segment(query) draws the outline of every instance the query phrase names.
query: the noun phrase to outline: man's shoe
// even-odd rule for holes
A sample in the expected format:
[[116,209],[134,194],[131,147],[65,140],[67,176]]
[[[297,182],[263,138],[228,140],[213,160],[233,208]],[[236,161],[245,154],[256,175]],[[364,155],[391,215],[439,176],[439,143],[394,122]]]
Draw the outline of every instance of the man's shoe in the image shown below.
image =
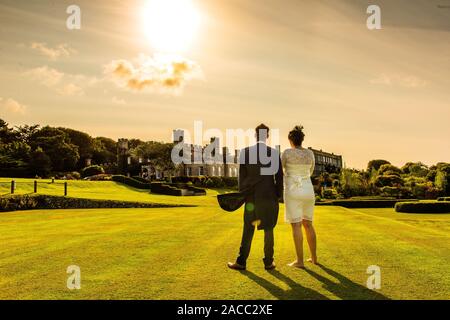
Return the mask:
[[270,265],[265,266],[265,270],[274,270],[276,267],[277,266],[273,263]]
[[246,267],[241,265],[237,263],[228,262],[227,267],[228,265],[228,268],[235,270],[240,270],[238,271],[246,270]]

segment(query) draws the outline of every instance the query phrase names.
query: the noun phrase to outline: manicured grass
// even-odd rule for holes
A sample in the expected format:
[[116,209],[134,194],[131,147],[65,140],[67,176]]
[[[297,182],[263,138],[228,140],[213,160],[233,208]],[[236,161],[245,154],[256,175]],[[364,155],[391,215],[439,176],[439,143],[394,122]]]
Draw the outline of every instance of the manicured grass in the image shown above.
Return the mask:
[[[235,259],[241,236],[242,212],[228,213],[221,211],[216,204],[215,191],[209,191],[207,196],[182,198],[154,195],[110,182],[82,182],[73,183],[71,196],[162,202],[185,201],[199,206],[189,208],[140,209],[43,210],[0,214],[0,299],[289,299],[448,299],[450,295],[450,275],[447,270],[450,263],[450,215],[443,214],[435,215],[405,214],[395,213],[393,209],[347,209],[339,207],[316,207],[315,222],[318,238],[318,252],[322,266],[308,266],[307,270],[291,269],[285,265],[293,259],[294,252],[289,225],[284,224],[280,214],[280,222],[275,231],[277,272],[265,272],[262,263],[263,239],[261,231],[256,233],[247,272],[237,272],[226,269],[226,262]],[[366,270],[369,265],[378,265],[381,269],[381,290],[373,291],[365,288],[367,277]],[[68,265],[78,265],[81,269],[81,290],[70,291],[66,287]],[[54,192],[53,187],[49,185],[48,192]]]
[[[137,201],[175,204],[200,204],[205,203],[205,198],[210,198],[216,195],[216,191],[210,191],[206,196],[184,197],[178,197],[163,195],[151,194],[149,190],[142,190],[133,188],[126,185],[110,181],[95,181],[73,180],[68,180],[68,196],[82,198]],[[57,180],[52,184],[50,179],[39,179],[38,182],[38,194],[60,195],[64,195],[64,180]],[[33,185],[34,179],[25,179],[15,178],[16,184],[16,194],[24,194],[33,192]],[[10,194],[10,186],[11,178],[0,178],[0,195]]]

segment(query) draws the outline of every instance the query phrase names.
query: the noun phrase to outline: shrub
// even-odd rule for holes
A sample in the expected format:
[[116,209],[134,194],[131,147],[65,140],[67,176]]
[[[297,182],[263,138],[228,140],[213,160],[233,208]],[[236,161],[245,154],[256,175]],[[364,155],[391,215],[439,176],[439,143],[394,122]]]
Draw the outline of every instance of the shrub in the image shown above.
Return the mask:
[[369,161],[367,169],[368,172],[370,172],[373,170],[371,169],[378,170],[379,170],[380,167],[385,164],[390,164],[390,162],[386,160],[380,159],[375,159],[377,160],[373,160]]
[[79,180],[81,177],[80,173],[76,171],[74,171],[72,172],[67,174],[67,179],[72,180]]
[[86,179],[90,181],[111,181],[112,179],[111,175],[107,174],[100,174],[98,175],[90,176],[84,179]]
[[375,180],[375,186],[380,188],[383,187],[388,186],[392,187],[398,185],[403,185],[403,181],[402,178],[396,175],[387,175],[385,176],[378,176]]
[[153,203],[134,202],[126,201],[92,199],[73,198],[60,196],[40,195],[10,195],[12,196],[0,197],[0,212],[21,210],[42,209],[58,209],[103,208],[152,208],[175,207],[181,207],[184,205],[176,205]]
[[125,184],[138,189],[143,189],[150,190],[151,188],[151,184],[149,183],[144,183],[136,180],[132,178],[121,175],[113,175],[111,178],[113,181]]
[[397,203],[395,206],[395,211],[405,213],[450,213],[450,202],[440,201],[435,201],[433,202],[407,202]]
[[443,190],[445,196],[450,195],[450,164],[446,164],[442,163],[437,165],[437,169],[438,169],[436,174],[435,181],[435,186],[440,189]]
[[105,173],[103,168],[100,166],[96,165],[92,165],[92,166],[85,167],[85,168],[81,170],[81,175],[83,178],[86,177],[102,174],[104,174]]
[[238,186],[238,178],[236,177],[222,177],[223,185],[224,183],[225,187],[232,188],[237,188]]
[[224,188],[237,189],[238,185],[238,177],[210,177],[200,176],[198,177],[176,177],[172,178],[172,183],[192,183],[194,186],[206,188]]
[[399,202],[410,201],[414,201],[414,199],[396,200],[398,199],[389,199],[385,200],[336,200],[332,201],[332,205],[345,207],[346,208],[394,208],[395,204]]
[[335,199],[336,197],[336,193],[334,189],[323,189],[322,192],[322,198],[329,199]]
[[412,194],[408,188],[402,187],[394,187],[386,186],[381,188],[380,189],[380,196],[384,197],[403,198],[408,198],[412,196]]
[[167,195],[177,196],[181,196],[184,194],[183,193],[182,189],[177,188],[177,187],[166,184],[159,182],[153,182],[155,183],[151,183],[151,192],[153,193]]
[[158,182],[152,182],[151,185],[151,191],[152,193],[168,195],[177,196],[188,196],[192,195],[197,196],[202,195],[206,195],[206,191],[200,188],[194,187],[188,183],[171,183],[173,184]]
[[364,174],[350,169],[343,169],[341,173],[340,183],[339,184],[338,191],[346,198],[354,196],[363,196],[368,194],[369,190],[367,181],[364,176]]
[[221,178],[223,177],[216,177],[212,176],[214,177],[209,177],[206,183],[206,184],[208,188],[221,188],[225,187],[225,184],[223,179]]
[[379,176],[380,175],[396,175],[400,176],[402,174],[402,170],[397,167],[390,164],[382,164],[378,171]]
[[133,176],[132,178],[140,182],[145,183],[149,183],[149,180],[146,179],[139,176]]

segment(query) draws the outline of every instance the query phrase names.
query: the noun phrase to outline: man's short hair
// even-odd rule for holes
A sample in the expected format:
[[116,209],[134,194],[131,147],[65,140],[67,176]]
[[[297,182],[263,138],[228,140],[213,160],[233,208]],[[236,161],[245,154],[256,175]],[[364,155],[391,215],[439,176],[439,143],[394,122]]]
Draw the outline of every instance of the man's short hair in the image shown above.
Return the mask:
[[258,125],[255,130],[256,132],[256,137],[257,141],[262,141],[267,139],[269,135],[269,127],[262,123],[263,124]]

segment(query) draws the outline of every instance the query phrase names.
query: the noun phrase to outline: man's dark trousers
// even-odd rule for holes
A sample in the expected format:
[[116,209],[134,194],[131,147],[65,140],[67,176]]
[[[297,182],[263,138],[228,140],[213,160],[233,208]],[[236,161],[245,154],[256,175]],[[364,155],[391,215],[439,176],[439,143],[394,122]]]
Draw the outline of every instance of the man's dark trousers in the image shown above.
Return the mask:
[[[244,224],[242,237],[241,244],[238,257],[236,261],[239,265],[246,266],[246,262],[250,252],[253,237],[255,231],[255,227],[250,220],[246,218],[244,214]],[[274,237],[273,228],[264,229],[264,252],[265,256],[263,260],[265,266],[269,266],[273,263],[274,259]]]

